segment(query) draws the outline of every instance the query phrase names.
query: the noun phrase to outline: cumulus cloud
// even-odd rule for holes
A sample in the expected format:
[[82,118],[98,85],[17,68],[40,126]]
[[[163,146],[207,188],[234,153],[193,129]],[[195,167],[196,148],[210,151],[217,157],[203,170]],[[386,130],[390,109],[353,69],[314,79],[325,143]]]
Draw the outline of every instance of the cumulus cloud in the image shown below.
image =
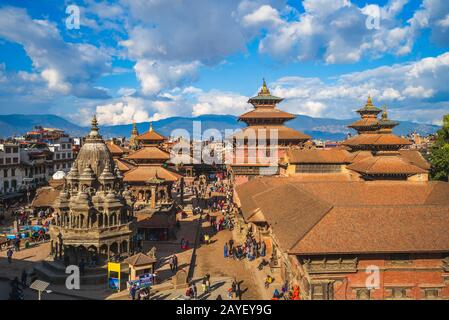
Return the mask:
[[142,93],[149,95],[153,95],[158,93],[164,89],[171,89],[189,82],[197,77],[197,70],[200,65],[199,61],[195,61],[190,63],[162,62],[153,60],[139,60],[136,64],[134,68],[141,85]]
[[[398,55],[404,55],[410,52],[413,44],[413,34],[409,27],[400,27],[400,22],[396,20],[396,15],[400,13],[407,1],[403,0],[390,0],[385,6],[371,5],[360,7],[348,0],[304,0],[302,4],[305,11],[298,15],[297,19],[289,20],[283,20],[261,40],[259,47],[260,52],[265,53],[282,60],[294,59],[298,61],[305,60],[321,60],[329,64],[340,63],[353,63],[359,61],[363,56],[376,57],[385,53],[392,53]],[[369,28],[366,21],[373,17],[381,19],[378,28]]]
[[80,97],[86,96],[91,98],[97,96],[102,98],[106,95],[103,90],[91,86],[87,89],[87,84],[92,83],[110,69],[110,57],[105,51],[87,43],[68,43],[63,40],[55,24],[47,20],[33,19],[27,14],[26,10],[12,7],[0,8],[0,37],[21,44],[32,61],[34,68],[40,72],[42,77],[47,82],[49,90],[61,93],[71,93]]
[[247,103],[248,98],[244,96],[235,93],[227,92],[223,92],[216,90],[212,90],[208,92],[201,92],[196,94],[196,103],[193,104],[192,111],[192,116],[197,116],[205,114],[224,114],[237,115],[242,114],[245,110],[249,109],[249,105]]
[[[445,84],[449,81],[449,53],[445,53],[440,56],[425,58],[415,62],[382,67],[341,75],[329,83],[317,78],[283,77],[271,84],[273,94],[286,98],[283,108],[293,113],[299,113],[314,116],[341,118],[347,118],[354,117],[354,110],[364,103],[368,94],[372,95],[376,103],[388,105],[393,110],[394,114],[402,119],[437,123],[449,109],[448,99],[449,95],[449,90]],[[419,114],[420,118],[415,117]],[[428,110],[427,114],[424,110]]]

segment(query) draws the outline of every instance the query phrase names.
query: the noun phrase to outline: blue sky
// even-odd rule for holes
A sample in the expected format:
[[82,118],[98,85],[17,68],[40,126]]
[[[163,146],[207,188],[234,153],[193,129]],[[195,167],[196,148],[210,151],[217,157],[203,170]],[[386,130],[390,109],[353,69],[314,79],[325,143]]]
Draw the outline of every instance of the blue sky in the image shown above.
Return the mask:
[[[449,6],[445,0],[394,0],[370,1],[348,0],[230,0],[226,1],[210,0],[128,0],[106,1],[91,0],[63,1],[3,0],[0,6],[0,113],[53,113],[84,125],[95,112],[101,124],[119,124],[155,120],[176,115],[193,116],[204,114],[241,114],[250,107],[246,102],[260,87],[262,78],[266,78],[272,93],[285,98],[281,107],[290,112],[318,117],[349,118],[355,116],[353,111],[364,103],[368,94],[372,94],[375,104],[388,106],[392,118],[424,122],[439,123],[449,109]],[[67,21],[67,8],[79,9],[79,28],[71,28]]]

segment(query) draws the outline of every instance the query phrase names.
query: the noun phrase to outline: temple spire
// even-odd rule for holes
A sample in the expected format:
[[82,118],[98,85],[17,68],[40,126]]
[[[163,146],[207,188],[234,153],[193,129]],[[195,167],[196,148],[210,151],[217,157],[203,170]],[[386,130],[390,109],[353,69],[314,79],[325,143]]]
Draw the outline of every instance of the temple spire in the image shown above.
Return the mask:
[[133,120],[132,131],[132,135],[136,135],[136,136],[138,135],[138,131],[136,125],[135,120]]
[[150,121],[150,125],[149,132],[152,132],[153,130],[152,121]]
[[259,95],[270,95],[270,92],[266,84],[265,78],[263,78],[263,82],[261,90],[260,89]]
[[94,138],[96,137],[100,137],[99,133],[98,122],[96,116],[96,114],[94,114],[94,115],[91,122],[91,130],[89,134],[89,136]]
[[387,120],[388,118],[387,107],[385,104],[383,107],[382,105],[383,113],[382,111],[382,116],[381,116],[383,120]]
[[367,101],[366,106],[373,106],[371,95],[369,93]]

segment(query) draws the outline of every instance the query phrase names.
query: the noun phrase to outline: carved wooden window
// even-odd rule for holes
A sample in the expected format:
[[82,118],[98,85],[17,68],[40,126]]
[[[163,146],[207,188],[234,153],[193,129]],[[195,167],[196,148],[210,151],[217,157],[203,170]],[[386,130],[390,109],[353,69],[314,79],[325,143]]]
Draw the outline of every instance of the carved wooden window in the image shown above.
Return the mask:
[[397,299],[407,298],[407,290],[404,288],[392,288],[391,290],[391,294],[392,298]]
[[356,299],[359,300],[370,300],[370,290],[366,288],[360,288],[362,289],[357,289],[356,294]]
[[328,282],[324,282],[326,283],[313,283],[311,286],[311,296],[312,300],[332,300],[333,298],[333,287],[332,283]]
[[298,164],[295,169],[296,173],[336,173],[341,172],[341,166],[338,164]]
[[439,297],[439,288],[426,288],[425,290],[424,288],[424,293],[425,299],[430,299],[430,300],[434,299],[438,299]]

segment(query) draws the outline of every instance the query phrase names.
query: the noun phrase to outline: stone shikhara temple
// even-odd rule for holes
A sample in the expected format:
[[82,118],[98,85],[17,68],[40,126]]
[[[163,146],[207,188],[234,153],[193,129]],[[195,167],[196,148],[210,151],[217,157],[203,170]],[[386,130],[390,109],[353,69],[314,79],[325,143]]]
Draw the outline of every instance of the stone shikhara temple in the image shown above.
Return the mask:
[[77,263],[81,258],[87,261],[94,256],[101,258],[107,258],[113,254],[128,253],[133,249],[134,220],[131,193],[124,188],[122,175],[115,165],[111,154],[99,133],[96,117],[93,117],[91,131],[87,137],[66,179],[64,187],[53,205],[56,213],[55,223],[50,226],[50,232],[53,256],[57,258],[68,257],[71,263]]

